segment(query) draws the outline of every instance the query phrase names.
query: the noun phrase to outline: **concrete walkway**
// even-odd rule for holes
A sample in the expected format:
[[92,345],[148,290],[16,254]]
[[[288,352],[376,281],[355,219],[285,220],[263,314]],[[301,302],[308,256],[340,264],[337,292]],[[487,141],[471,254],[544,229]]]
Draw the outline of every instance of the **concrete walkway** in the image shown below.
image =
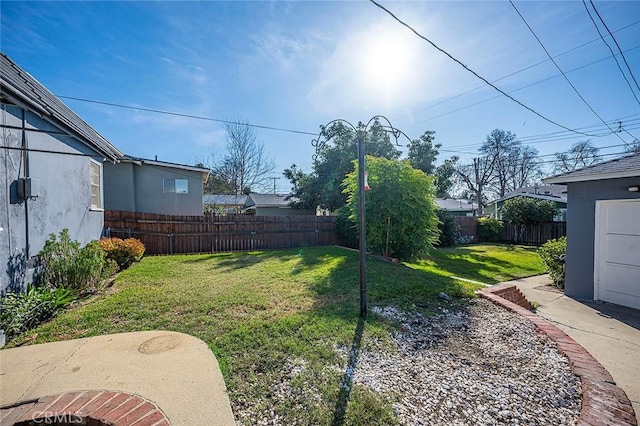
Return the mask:
[[550,281],[547,275],[543,275],[509,282],[516,285],[530,301],[538,304],[538,314],[555,324],[584,347],[589,352],[609,371],[618,386],[624,389],[632,403],[637,417],[640,417],[640,311],[603,302],[580,302],[565,296],[562,292],[549,288]]
[[204,342],[192,336],[168,331],[146,331],[102,336],[0,350],[0,406],[5,406],[46,396],[81,390],[114,390],[140,396],[156,404],[164,413],[172,425],[234,425],[234,419],[226,389],[216,358]]

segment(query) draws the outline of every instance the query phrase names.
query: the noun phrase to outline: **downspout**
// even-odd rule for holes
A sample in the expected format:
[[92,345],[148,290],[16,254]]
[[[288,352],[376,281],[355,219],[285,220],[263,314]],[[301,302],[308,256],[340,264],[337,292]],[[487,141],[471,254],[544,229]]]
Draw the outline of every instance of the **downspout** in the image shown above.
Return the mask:
[[7,147],[5,150],[5,154],[4,158],[5,162],[5,172],[6,194],[7,195],[6,216],[7,223],[6,226],[7,238],[9,253],[13,255],[12,247],[11,226],[11,222],[9,209],[10,189],[9,170],[8,166],[9,158],[9,151],[8,147],[11,141],[10,140],[10,133],[8,137],[5,132],[7,131],[5,127],[6,125],[6,108],[3,104],[2,111],[2,115],[3,133],[2,131],[3,142]]
[[[29,167],[29,158],[28,143],[26,135],[26,111],[23,107],[21,110],[22,126],[22,144],[24,157],[24,177],[27,178],[30,176]],[[30,251],[29,228],[29,199],[26,197],[24,201],[25,205],[25,254],[27,261],[30,257]]]

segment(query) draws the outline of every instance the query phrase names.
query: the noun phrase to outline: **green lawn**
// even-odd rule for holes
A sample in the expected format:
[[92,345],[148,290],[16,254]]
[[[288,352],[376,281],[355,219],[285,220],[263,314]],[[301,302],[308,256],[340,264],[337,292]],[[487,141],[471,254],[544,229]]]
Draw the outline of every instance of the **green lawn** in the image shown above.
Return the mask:
[[544,263],[537,253],[535,248],[523,246],[484,244],[449,248],[442,248],[434,251],[429,258],[415,263],[409,266],[435,274],[447,276],[455,276],[489,284],[540,274],[546,269]]
[[[350,346],[357,340],[364,347],[386,348],[389,342],[387,331],[398,326],[370,315],[366,321],[359,322],[358,253],[350,250],[330,247],[269,252],[149,257],[120,274],[110,290],[88,302],[74,308],[17,340],[13,344],[47,342],[89,336],[139,330],[162,329],[186,333],[204,340],[216,355],[221,366],[235,413],[247,410],[254,419],[272,410],[280,416],[283,424],[332,424],[338,419],[345,424],[393,424],[394,418],[390,402],[394,395],[378,395],[360,386],[353,387],[345,412],[340,391]],[[368,261],[369,307],[390,305],[431,314],[445,303],[436,295],[443,291],[454,297],[457,304],[463,304],[479,286],[452,279],[451,275],[488,283],[542,273],[543,265],[534,249],[499,245],[477,245],[435,250],[428,260],[398,266],[375,258]]]

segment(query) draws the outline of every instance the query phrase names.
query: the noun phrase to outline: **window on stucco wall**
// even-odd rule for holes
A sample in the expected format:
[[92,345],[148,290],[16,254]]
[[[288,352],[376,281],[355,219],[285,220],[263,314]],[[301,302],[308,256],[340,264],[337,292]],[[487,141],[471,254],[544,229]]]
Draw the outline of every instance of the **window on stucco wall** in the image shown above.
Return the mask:
[[163,193],[167,193],[188,194],[188,179],[163,179]]
[[101,164],[93,160],[90,160],[90,174],[91,196],[91,209],[103,209],[102,196],[102,168]]

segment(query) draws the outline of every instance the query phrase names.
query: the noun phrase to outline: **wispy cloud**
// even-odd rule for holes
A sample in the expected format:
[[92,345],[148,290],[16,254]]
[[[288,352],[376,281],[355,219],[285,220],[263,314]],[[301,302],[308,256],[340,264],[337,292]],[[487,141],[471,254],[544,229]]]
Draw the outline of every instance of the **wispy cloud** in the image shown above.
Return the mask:
[[327,39],[318,32],[315,32],[294,36],[278,29],[273,29],[252,37],[255,47],[255,54],[250,57],[254,63],[265,59],[269,66],[274,66],[285,72],[294,70],[302,65],[307,66],[310,62],[314,62]]

